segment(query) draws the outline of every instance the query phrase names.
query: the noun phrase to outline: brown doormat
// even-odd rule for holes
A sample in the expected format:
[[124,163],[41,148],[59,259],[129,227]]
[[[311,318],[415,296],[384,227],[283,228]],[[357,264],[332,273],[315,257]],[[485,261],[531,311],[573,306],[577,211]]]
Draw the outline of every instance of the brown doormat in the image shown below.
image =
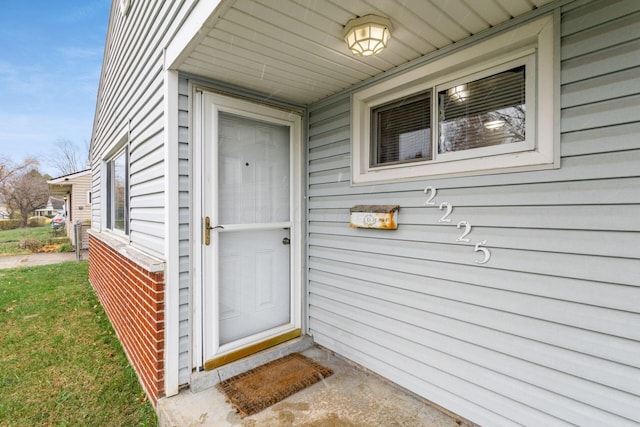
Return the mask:
[[254,414],[319,381],[333,374],[333,371],[298,353],[293,353],[221,382],[217,386],[242,417]]

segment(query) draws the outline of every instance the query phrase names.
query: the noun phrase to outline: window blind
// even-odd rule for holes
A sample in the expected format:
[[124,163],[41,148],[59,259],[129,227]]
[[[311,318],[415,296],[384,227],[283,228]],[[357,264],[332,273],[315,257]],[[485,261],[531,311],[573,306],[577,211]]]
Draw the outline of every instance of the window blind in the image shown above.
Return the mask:
[[432,158],[431,141],[431,91],[425,93],[378,107],[372,110],[372,127],[371,134],[375,143],[371,161],[372,165],[378,165],[419,160],[428,160]]

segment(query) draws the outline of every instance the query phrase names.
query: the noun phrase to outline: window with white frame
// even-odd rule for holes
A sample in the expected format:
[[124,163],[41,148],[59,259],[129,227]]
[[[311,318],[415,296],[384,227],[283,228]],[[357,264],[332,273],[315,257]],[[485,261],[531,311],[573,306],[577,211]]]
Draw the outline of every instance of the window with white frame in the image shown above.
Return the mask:
[[125,234],[129,234],[129,184],[128,161],[128,148],[126,146],[117,153],[106,162],[106,190],[107,195],[106,206],[106,227],[116,232]]
[[427,92],[404,99],[398,100],[371,108],[371,166],[377,166],[425,160],[429,160],[433,158],[431,142],[431,93]]
[[555,124],[557,108],[554,93],[557,88],[556,54],[552,17],[544,17],[520,26],[357,92],[352,95],[352,180],[353,184],[426,177],[438,175],[487,173],[557,167],[559,154]]

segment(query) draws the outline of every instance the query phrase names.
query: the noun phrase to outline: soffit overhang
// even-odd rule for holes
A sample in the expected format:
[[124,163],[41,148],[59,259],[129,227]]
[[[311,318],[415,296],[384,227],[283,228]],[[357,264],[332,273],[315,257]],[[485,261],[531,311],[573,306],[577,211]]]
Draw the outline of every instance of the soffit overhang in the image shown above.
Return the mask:
[[[184,28],[168,49],[170,60],[169,67],[188,74],[262,95],[266,98],[284,101],[304,107],[381,75],[406,67],[410,64],[469,40],[473,35],[486,34],[517,19],[553,9],[554,0],[475,0],[471,2],[460,0],[349,0],[331,1],[327,0],[307,1],[283,0],[226,0],[210,3],[212,8],[206,18],[195,14],[196,28]],[[393,27],[392,38],[387,49],[373,57],[355,57],[348,51],[342,36],[343,27],[350,19],[368,14],[376,14],[390,19]],[[191,11],[202,15],[206,1]]]

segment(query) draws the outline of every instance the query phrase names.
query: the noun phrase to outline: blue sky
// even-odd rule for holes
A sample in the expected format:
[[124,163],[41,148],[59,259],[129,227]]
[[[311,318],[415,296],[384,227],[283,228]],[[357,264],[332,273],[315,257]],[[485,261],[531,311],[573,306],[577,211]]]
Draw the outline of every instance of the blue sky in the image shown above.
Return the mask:
[[90,141],[99,78],[111,2],[107,0],[32,0],[3,2],[0,17],[0,156],[7,156],[18,163],[28,156],[37,156],[41,162],[41,171],[55,174],[47,164],[47,157],[54,154],[52,149],[58,140],[70,140],[80,148]]

